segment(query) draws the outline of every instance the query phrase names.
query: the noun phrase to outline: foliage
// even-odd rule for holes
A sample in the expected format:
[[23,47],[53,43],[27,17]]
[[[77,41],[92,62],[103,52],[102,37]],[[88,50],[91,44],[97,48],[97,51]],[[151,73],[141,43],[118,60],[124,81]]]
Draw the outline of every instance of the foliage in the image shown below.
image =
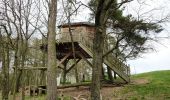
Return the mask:
[[[148,47],[148,45],[146,45],[148,42],[154,40],[153,35],[153,33],[160,33],[163,29],[159,24],[155,23],[147,22],[143,20],[138,20],[130,15],[124,17],[123,14],[121,17],[120,14],[121,14],[118,10],[118,14],[116,14],[115,18],[113,18],[112,22],[112,26],[113,32],[116,38],[115,37],[116,42],[119,42],[118,45],[119,50],[122,50],[122,53],[126,56],[123,58],[135,58],[139,56],[139,54],[144,53],[149,49],[152,49],[152,47]],[[123,46],[120,46],[121,45]],[[128,52],[129,51],[131,52]]]
[[[136,58],[140,56],[140,54],[145,53],[149,50],[153,49],[153,47],[147,45],[149,41],[153,41],[156,39],[152,36],[154,35],[158,35],[153,33],[159,33],[163,30],[162,26],[157,23],[150,22],[146,22],[146,21],[141,19],[135,18],[131,15],[123,15],[124,9],[120,8],[120,4],[117,3],[117,0],[114,0],[114,1],[109,9],[109,11],[108,16],[107,14],[108,20],[106,26],[108,29],[108,36],[113,38],[114,40],[114,42],[110,42],[110,45],[114,46],[109,52],[109,53],[114,52],[114,55],[117,55],[117,57],[121,56],[122,60],[131,59],[132,59]],[[91,19],[94,19],[96,8],[97,3],[96,0],[91,0],[88,4],[94,12],[91,13]],[[131,1],[126,0],[128,1],[124,3],[130,2]],[[122,3],[123,5],[123,2]]]

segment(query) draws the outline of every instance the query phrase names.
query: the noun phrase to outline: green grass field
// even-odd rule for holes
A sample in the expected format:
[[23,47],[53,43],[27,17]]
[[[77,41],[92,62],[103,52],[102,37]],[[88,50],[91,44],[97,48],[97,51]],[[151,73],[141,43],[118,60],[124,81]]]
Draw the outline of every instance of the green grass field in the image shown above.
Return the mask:
[[170,70],[166,70],[168,71],[157,71],[146,73],[139,74],[135,75],[132,76],[132,81],[135,80],[143,79],[141,80],[146,81],[147,79],[147,82],[142,84],[134,84],[125,86],[121,91],[121,95],[125,98],[131,100],[170,100]]

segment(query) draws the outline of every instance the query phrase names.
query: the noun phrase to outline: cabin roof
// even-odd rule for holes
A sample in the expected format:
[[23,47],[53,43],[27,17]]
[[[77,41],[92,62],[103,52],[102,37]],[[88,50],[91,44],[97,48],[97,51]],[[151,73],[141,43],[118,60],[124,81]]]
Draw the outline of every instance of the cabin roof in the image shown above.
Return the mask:
[[[80,26],[86,26],[95,27],[95,24],[94,23],[86,22],[74,22],[76,23],[71,23],[71,26],[77,26],[75,27]],[[59,24],[58,28],[64,28],[69,27],[69,24],[67,23],[64,24],[60,25]]]

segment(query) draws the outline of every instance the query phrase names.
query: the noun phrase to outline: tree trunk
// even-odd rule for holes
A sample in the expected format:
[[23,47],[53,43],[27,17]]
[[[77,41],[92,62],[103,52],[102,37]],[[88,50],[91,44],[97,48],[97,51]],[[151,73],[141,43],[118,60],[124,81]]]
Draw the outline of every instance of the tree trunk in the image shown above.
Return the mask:
[[103,65],[103,61],[102,57],[103,53],[103,48],[102,50],[103,46],[103,39],[102,32],[100,30],[100,26],[99,28],[98,24],[96,24],[96,32],[95,36],[96,35],[94,39],[94,47],[93,45],[94,52],[93,61],[93,65],[94,65],[92,69],[92,79],[91,94],[91,99],[94,100],[100,100],[100,88],[101,84],[100,83],[101,71],[103,66],[101,65]]
[[[45,70],[41,70],[41,74],[40,83],[42,85],[46,85],[46,80],[45,76],[46,78]],[[42,51],[43,55],[42,58],[43,64],[42,65],[43,67],[47,67],[46,63],[47,65],[47,54],[44,48]],[[47,44],[47,40],[44,36],[42,39],[42,44],[45,45]]]
[[16,78],[16,92],[19,92],[19,89],[21,85],[21,78],[22,74],[21,70],[16,71],[18,72]]
[[47,72],[47,100],[56,100],[57,98],[57,84],[56,75],[57,77],[56,70],[56,39],[55,41],[56,35],[56,19],[57,15],[56,17],[57,13],[56,15],[57,11],[57,0],[50,0],[49,3],[49,12],[48,27],[48,60],[47,67],[48,65]]
[[[16,98],[16,92],[20,91],[19,90],[19,84],[18,86],[19,82],[18,77],[18,72],[19,58],[19,33],[17,33],[17,37],[16,46],[15,52],[14,65],[15,69],[14,67],[14,80],[13,93],[13,100],[17,99]],[[17,85],[17,83],[18,83],[18,84]]]
[[8,100],[9,90],[9,60],[10,62],[9,57],[9,50],[7,42],[6,44],[5,42],[3,48],[3,52],[2,67],[2,100]]
[[101,84],[100,80],[102,67],[103,67],[103,54],[104,42],[104,38],[106,34],[105,35],[106,29],[106,23],[108,16],[108,12],[109,14],[108,10],[110,7],[110,6],[114,0],[98,0],[96,1],[97,5],[95,15],[95,23],[96,31],[94,36],[93,45],[93,60],[92,77],[91,94],[91,99],[94,100],[101,100],[100,88]]
[[103,57],[102,59],[103,53],[104,41],[103,32],[103,28],[100,16],[101,16],[101,12],[100,15],[96,14],[95,24],[96,30],[95,37],[94,35],[93,48],[93,65],[94,65],[92,69],[92,79],[91,94],[91,99],[94,100],[99,100],[101,99],[100,95],[100,91],[101,83],[100,81],[101,73],[103,65]]
[[[22,100],[25,100],[25,70],[21,70],[21,81],[22,95]],[[24,68],[25,56],[25,54],[22,58],[21,64]]]
[[[21,49],[21,68],[24,68],[25,64],[26,56],[28,48],[28,40],[25,40],[23,38],[21,44],[22,42],[21,46],[22,44]],[[21,80],[22,94],[22,100],[25,100],[25,77],[26,73],[25,75],[25,70],[21,70]]]

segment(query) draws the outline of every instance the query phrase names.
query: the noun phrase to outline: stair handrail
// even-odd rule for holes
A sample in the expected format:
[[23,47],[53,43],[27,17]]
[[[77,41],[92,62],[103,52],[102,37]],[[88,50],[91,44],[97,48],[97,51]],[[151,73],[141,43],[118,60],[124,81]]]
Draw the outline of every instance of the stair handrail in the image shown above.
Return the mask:
[[[106,59],[110,62],[115,62],[111,64],[115,64],[114,65],[116,64],[117,67],[115,67],[119,70],[120,70],[125,74],[129,76],[129,69],[128,71],[129,67],[130,66],[128,66],[123,62],[121,62],[118,58],[114,57],[111,53],[107,55],[105,59]],[[93,49],[93,45],[92,41],[88,40],[90,39],[85,39],[87,38],[80,36],[83,37],[78,39],[80,39],[79,42],[81,42],[81,43],[91,49],[90,50],[92,53]],[[106,53],[108,50],[107,51],[105,47],[104,49],[104,53]]]
[[[130,70],[129,66],[128,66],[115,57],[111,54],[111,53],[107,55],[104,59],[108,60],[109,62],[110,63],[114,65],[115,65],[116,68],[125,74],[129,76],[130,76]],[[74,34],[72,34],[74,42],[79,42],[88,47],[88,50],[89,48],[92,53],[93,51],[93,43],[92,38],[88,37],[89,36],[85,36]],[[62,38],[64,38],[60,41],[65,42],[71,41],[71,39],[67,32],[63,33],[62,34]],[[108,51],[105,47],[104,49],[104,53],[106,53]]]

